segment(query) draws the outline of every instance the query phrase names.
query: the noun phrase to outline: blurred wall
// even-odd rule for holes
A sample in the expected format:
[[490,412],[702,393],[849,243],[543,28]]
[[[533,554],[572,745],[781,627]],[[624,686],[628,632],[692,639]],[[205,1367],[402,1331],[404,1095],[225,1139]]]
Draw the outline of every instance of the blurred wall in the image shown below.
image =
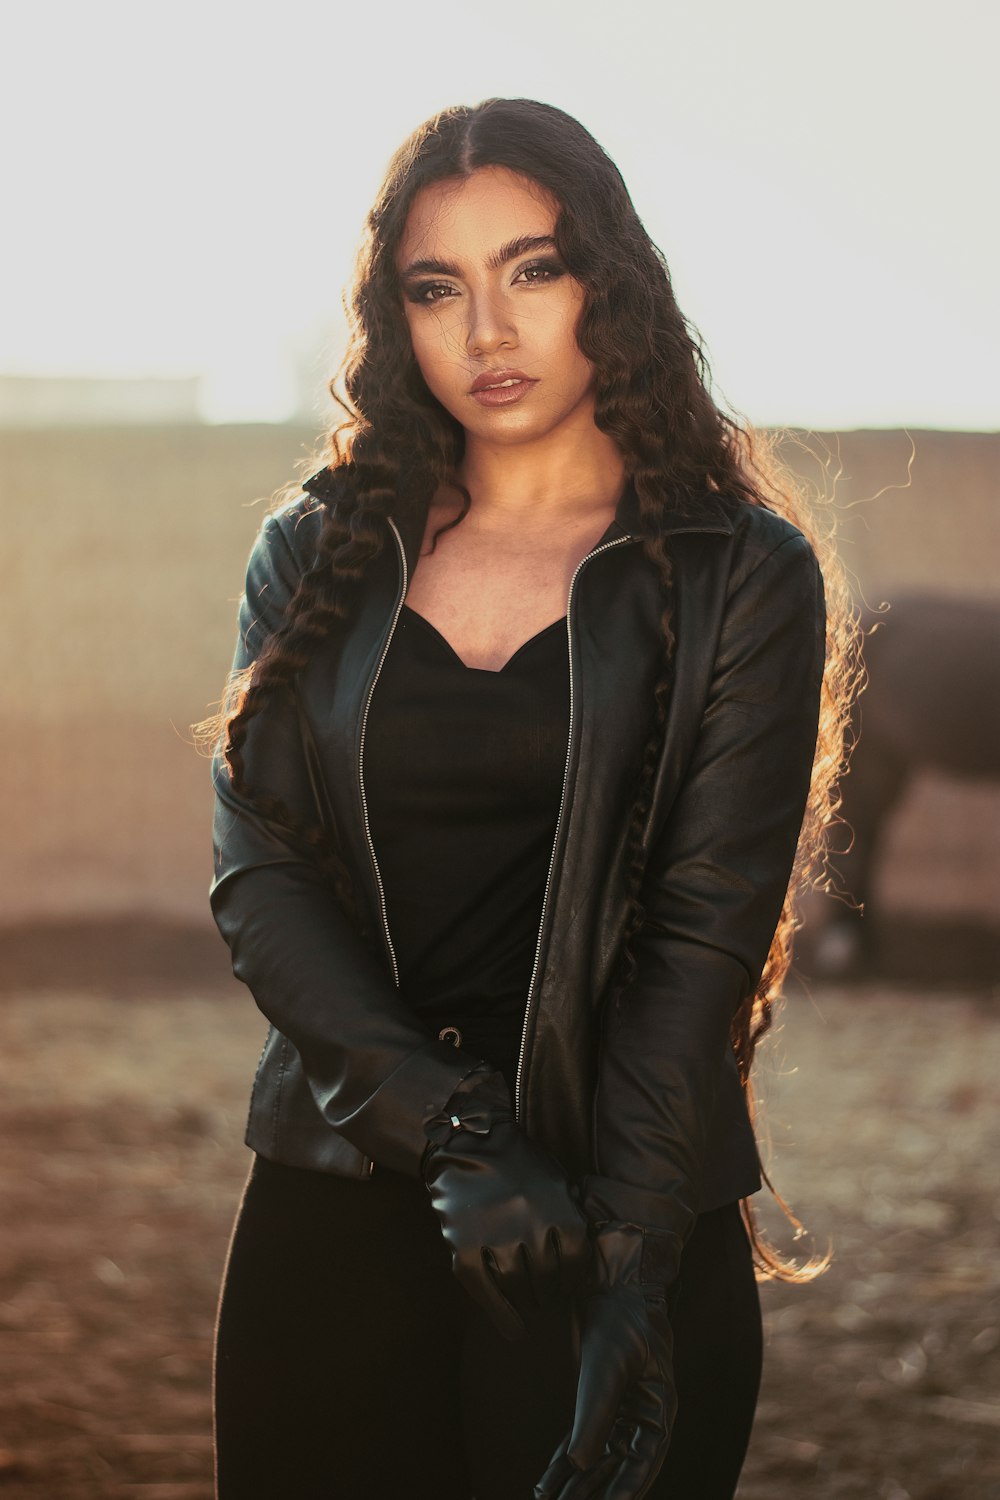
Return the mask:
[[788,434],[780,454],[810,488],[832,496],[837,509],[842,558],[856,585],[859,599],[873,607],[903,591],[915,590],[1000,600],[1000,433],[860,431],[838,434]]
[[[161,427],[0,432],[4,556],[3,639],[6,644],[3,756],[5,798],[3,920],[141,910],[210,923],[206,896],[211,869],[209,764],[191,746],[188,726],[214,706],[230,663],[247,552],[274,491],[296,475],[296,462],[316,447],[316,433],[296,427]],[[844,555],[862,597],[875,604],[913,586],[1000,599],[1000,509],[997,504],[1000,435],[917,432],[911,483],[906,485],[911,439],[900,432],[859,432],[808,438],[816,460],[793,441],[785,456],[825,489],[836,471]],[[920,785],[893,830],[894,867],[889,898],[910,906],[992,912],[1000,879],[1000,800],[995,789],[930,782]]]
[[0,604],[9,651],[3,753],[7,808],[3,918],[140,909],[210,921],[206,895],[211,874],[209,766],[192,748],[189,725],[214,708],[231,661],[246,557],[274,489],[295,476],[295,463],[313,447],[313,432],[272,426],[193,426],[0,432],[7,585]]

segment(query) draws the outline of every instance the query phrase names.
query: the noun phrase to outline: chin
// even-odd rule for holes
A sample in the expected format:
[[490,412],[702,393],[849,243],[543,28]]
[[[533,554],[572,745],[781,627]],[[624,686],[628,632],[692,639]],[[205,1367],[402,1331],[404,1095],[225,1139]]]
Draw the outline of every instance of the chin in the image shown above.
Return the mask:
[[521,442],[542,437],[552,430],[551,424],[538,421],[537,417],[532,420],[518,420],[513,413],[499,420],[476,421],[463,423],[466,432],[484,440],[501,443],[510,442]]
[[576,407],[555,412],[549,411],[530,410],[525,406],[489,412],[477,409],[470,413],[466,404],[462,417],[452,412],[468,434],[484,441],[499,444],[519,444],[543,439],[554,433],[565,423],[572,421],[576,413]]

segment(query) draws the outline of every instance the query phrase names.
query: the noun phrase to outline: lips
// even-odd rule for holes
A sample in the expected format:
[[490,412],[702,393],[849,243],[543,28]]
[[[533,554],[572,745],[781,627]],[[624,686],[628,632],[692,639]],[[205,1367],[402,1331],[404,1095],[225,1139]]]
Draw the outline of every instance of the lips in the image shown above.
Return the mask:
[[469,395],[481,405],[506,405],[521,399],[538,382],[521,371],[504,369],[485,372],[478,376],[470,388]]
[[487,371],[476,378],[470,389],[470,394],[474,394],[486,389],[498,387],[509,387],[512,382],[526,382],[535,383],[525,373],[518,370],[508,370]]

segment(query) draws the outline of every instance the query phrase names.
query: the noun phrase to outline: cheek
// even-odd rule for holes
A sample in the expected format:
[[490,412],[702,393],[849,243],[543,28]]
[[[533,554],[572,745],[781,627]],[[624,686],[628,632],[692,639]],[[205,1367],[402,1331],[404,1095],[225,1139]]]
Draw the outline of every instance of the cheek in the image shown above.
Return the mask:
[[431,315],[421,311],[417,316],[407,316],[411,345],[417,364],[429,385],[447,380],[448,367],[454,366],[461,357],[461,346],[456,318],[443,312]]
[[561,383],[567,392],[584,390],[593,382],[594,368],[581,351],[575,337],[575,322],[571,322],[559,328],[557,338],[551,346],[551,364],[561,371]]
[[577,332],[582,312],[582,304],[579,298],[568,296],[564,301],[551,307],[547,320],[546,341],[550,350],[566,367],[588,365],[577,341]]

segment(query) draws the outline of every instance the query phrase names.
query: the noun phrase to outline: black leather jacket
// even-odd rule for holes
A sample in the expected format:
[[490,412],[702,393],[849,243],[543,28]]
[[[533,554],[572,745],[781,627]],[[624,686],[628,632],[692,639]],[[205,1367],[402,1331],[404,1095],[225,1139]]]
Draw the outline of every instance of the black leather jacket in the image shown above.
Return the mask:
[[[757,1154],[729,1039],[731,1017],[762,971],[789,878],[813,762],[825,637],[822,578],[812,549],[798,529],[766,509],[710,495],[670,527],[676,646],[666,734],[645,835],[644,924],[633,945],[638,972],[616,1004],[605,1004],[625,919],[624,844],[662,651],[658,576],[633,532],[636,498],[628,486],[608,531],[575,571],[567,604],[571,712],[565,781],[526,1011],[516,1089],[517,1118],[577,1178],[587,1178],[614,1216],[667,1227],[760,1188]],[[213,765],[216,799],[213,915],[232,951],[233,967],[271,1023],[254,1082],[245,1140],[253,1150],[277,1161],[365,1179],[375,1163],[416,1174],[428,1122],[478,1061],[423,1029],[401,996],[365,799],[363,771],[367,708],[416,562],[425,519],[400,507],[379,556],[369,565],[349,624],[321,638],[291,687],[249,723],[243,761],[249,788],[278,796],[302,819],[331,829],[355,876],[365,915],[354,927],[334,899],[329,882],[293,838],[234,792],[218,755]],[[266,518],[250,556],[235,667],[252,662],[310,561],[323,510],[319,476],[301,497]]]

